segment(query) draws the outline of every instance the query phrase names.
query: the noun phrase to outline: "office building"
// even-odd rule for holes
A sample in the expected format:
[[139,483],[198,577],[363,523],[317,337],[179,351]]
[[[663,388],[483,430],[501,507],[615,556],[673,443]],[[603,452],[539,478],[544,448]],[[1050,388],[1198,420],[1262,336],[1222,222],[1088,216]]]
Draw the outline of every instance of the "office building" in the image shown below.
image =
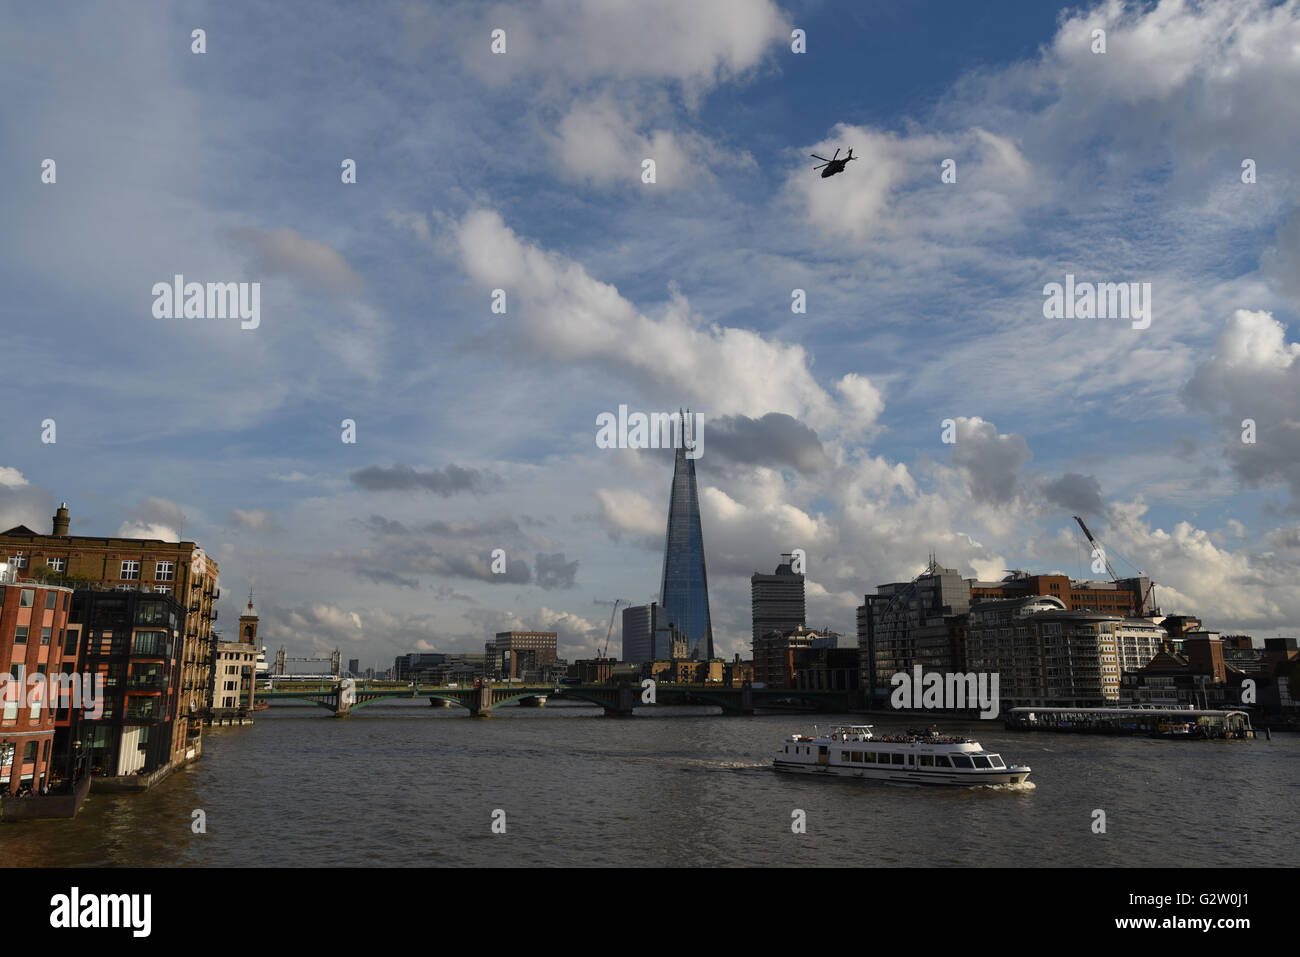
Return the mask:
[[494,640],[485,643],[485,666],[489,677],[530,680],[540,680],[544,670],[556,664],[558,635],[553,632],[509,631],[497,633]]
[[662,628],[666,634],[667,625],[663,618],[661,609],[657,601],[645,605],[631,606],[624,609],[622,624],[622,658],[624,662],[638,665],[658,657],[667,657],[667,650],[656,647],[656,636]]
[[667,625],[675,626],[687,643],[689,656],[698,660],[711,660],[714,655],[706,570],[694,459],[687,456],[687,449],[693,446],[690,424],[692,417],[689,411],[684,415],[682,441],[675,451],[674,474],[671,489],[660,595],[660,603]]
[[805,586],[804,575],[793,571],[790,553],[782,556],[786,560],[770,575],[756,573],[751,576],[752,641],[756,645],[760,637],[774,631],[784,633],[796,628],[806,625]]
[[921,665],[924,670],[948,673],[963,670],[962,625],[970,604],[970,586],[955,569],[944,568],[931,558],[925,572],[910,582],[896,582],[878,586],[876,595],[864,595],[864,604],[857,609],[857,627],[860,656],[860,679],[866,688],[879,694],[888,691],[892,675],[898,672],[911,673],[915,665]]

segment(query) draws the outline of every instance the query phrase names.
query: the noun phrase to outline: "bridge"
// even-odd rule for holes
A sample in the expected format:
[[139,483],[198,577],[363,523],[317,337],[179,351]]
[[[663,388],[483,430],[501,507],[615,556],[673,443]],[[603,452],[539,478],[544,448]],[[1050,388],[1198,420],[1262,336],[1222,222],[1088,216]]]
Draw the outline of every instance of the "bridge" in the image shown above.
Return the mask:
[[407,683],[342,681],[276,681],[271,690],[255,692],[257,701],[297,700],[319,705],[340,718],[377,701],[402,698],[427,698],[433,706],[459,706],[475,717],[490,717],[495,709],[512,704],[540,706],[550,699],[581,701],[601,707],[608,716],[631,716],[635,708],[659,705],[718,706],[724,715],[749,715],[762,708],[808,711],[846,712],[852,703],[850,691],[752,688],[749,684],[737,687],[714,684],[679,684],[659,682],[647,687],[638,684],[526,685],[500,682],[474,686],[454,685],[412,685]]

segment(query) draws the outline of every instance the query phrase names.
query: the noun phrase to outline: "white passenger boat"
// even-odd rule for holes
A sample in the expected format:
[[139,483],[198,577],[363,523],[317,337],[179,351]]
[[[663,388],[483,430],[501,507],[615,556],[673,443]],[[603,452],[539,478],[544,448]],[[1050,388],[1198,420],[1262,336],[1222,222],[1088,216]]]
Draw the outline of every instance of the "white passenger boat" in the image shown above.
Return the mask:
[[879,737],[873,736],[871,724],[835,727],[830,733],[812,736],[793,734],[784,742],[774,761],[775,770],[803,773],[821,773],[916,785],[965,787],[1024,783],[1031,770],[1028,766],[1007,765],[999,755],[984,750],[979,742],[933,729]]

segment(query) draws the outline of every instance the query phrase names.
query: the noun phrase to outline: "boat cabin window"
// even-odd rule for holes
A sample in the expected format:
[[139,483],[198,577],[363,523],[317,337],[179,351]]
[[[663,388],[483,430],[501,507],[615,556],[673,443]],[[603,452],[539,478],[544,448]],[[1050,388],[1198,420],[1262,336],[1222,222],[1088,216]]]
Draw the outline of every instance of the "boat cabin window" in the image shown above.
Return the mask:
[[851,761],[851,752],[847,751],[840,751],[841,756],[840,758],[841,762],[846,763]]
[[891,755],[893,765],[904,765],[904,755],[900,753],[895,753]]
[[851,752],[851,760],[854,762],[861,763],[863,760],[863,752]]
[[971,759],[964,755],[955,755],[952,756],[953,765],[958,768],[966,768],[968,769],[972,767]]
[[948,757],[944,755],[935,755],[934,760],[935,766],[945,768],[951,767],[951,765]]
[[989,760],[994,768],[1005,768],[1005,764],[999,755],[990,755]]
[[925,767],[934,767],[934,757],[931,755],[920,755],[920,766]]
[[865,763],[876,763],[876,754],[873,752],[863,752],[862,759]]
[[976,768],[980,768],[987,769],[991,767],[988,757],[977,755],[972,757],[972,759]]

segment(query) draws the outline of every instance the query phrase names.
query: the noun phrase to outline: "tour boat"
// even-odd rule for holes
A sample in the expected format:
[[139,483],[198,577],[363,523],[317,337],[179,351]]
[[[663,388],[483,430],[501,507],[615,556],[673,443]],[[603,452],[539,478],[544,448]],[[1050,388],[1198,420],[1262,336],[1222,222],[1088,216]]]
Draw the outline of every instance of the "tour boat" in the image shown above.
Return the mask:
[[812,736],[793,734],[784,742],[774,761],[775,770],[803,773],[820,773],[915,785],[965,787],[1024,783],[1031,770],[1028,766],[1007,765],[999,755],[984,750],[979,742],[931,729],[877,737],[873,735],[871,725],[836,726],[830,733]]

